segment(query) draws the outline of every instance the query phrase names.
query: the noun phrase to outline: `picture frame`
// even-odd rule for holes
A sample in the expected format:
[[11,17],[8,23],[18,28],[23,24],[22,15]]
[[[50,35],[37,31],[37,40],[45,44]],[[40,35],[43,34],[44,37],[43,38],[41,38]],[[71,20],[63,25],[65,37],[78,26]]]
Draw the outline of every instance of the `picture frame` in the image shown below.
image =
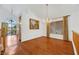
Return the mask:
[[29,23],[30,27],[29,25],[30,29],[30,30],[39,29],[39,21],[35,19],[30,18],[29,21]]

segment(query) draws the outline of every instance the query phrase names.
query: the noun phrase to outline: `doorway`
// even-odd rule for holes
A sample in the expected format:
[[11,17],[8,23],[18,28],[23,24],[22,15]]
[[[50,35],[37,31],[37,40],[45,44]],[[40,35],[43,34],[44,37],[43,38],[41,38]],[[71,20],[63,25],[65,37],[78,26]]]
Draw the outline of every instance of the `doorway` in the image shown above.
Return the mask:
[[7,38],[7,42],[6,43],[7,47],[13,46],[19,43],[19,40],[17,34],[17,25],[16,20],[10,20],[8,21],[8,25]]
[[19,24],[15,21],[17,20],[10,20],[7,22],[2,22],[1,29],[1,35],[2,39],[1,37],[2,48],[3,54],[12,54],[15,53],[10,51],[14,51],[17,47],[21,41],[19,39],[19,25],[18,27]]

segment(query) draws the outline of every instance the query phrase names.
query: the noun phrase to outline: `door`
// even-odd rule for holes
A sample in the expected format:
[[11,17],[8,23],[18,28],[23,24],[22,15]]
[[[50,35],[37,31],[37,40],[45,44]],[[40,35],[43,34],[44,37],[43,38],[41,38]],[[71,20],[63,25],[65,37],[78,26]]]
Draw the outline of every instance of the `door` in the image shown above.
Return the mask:
[[3,22],[1,25],[1,39],[2,51],[5,51],[6,45],[6,41],[8,28],[8,23]]

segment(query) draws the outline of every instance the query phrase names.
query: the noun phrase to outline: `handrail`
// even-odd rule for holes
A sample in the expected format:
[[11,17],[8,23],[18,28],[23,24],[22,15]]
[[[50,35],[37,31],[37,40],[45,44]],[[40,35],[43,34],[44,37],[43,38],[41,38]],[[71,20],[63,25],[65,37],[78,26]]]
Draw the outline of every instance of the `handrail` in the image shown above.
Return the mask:
[[77,34],[78,36],[79,34],[79,33],[75,31],[71,31]]

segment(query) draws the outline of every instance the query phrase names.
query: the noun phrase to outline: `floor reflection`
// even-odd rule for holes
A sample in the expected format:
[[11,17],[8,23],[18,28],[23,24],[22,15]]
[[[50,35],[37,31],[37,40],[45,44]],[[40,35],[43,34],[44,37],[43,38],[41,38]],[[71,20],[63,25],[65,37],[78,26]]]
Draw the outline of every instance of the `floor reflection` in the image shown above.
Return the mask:
[[7,47],[14,46],[16,44],[18,44],[18,40],[16,35],[11,35],[13,36],[7,36],[7,38],[6,43]]
[[18,45],[17,45],[10,47],[6,48],[5,53],[5,55],[12,55],[16,53],[16,48],[17,50]]
[[6,46],[5,54],[10,54],[8,55],[13,54],[17,51],[16,50],[17,46],[18,47],[19,40],[18,40],[16,35],[12,35],[12,36],[9,35],[8,37],[7,35]]

